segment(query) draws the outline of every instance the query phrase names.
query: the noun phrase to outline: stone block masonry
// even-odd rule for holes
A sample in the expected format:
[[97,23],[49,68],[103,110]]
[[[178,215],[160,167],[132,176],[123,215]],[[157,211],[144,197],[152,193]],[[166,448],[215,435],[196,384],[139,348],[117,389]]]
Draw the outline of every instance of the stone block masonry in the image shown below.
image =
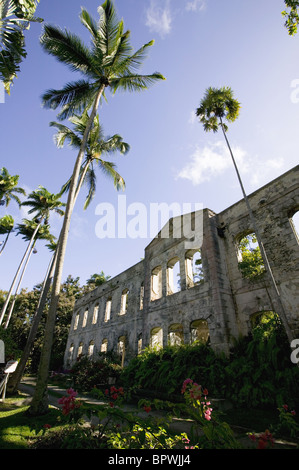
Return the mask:
[[[76,301],[65,352],[64,365],[68,369],[80,354],[89,355],[91,359],[100,351],[114,351],[120,353],[124,365],[148,346],[164,347],[168,344],[189,344],[196,340],[207,341],[208,337],[214,351],[227,353],[234,339],[251,332],[253,318],[265,311],[274,311],[272,287],[264,276],[249,280],[241,273],[239,243],[244,236],[253,233],[245,202],[241,200],[218,214],[207,208],[190,214],[191,226],[198,230],[191,245],[184,231],[179,231],[182,236],[177,237],[175,228],[183,224],[183,216],[173,217],[145,249],[143,260]],[[248,196],[281,297],[289,325],[295,337],[299,338],[299,240],[292,219],[299,208],[299,169],[298,165]],[[169,233],[166,238],[162,233]],[[201,224],[196,223],[198,217]]]

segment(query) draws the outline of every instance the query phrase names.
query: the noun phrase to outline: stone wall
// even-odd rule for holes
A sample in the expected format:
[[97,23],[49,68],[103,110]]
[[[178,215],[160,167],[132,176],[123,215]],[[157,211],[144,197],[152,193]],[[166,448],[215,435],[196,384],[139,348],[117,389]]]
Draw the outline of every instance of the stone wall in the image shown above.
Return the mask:
[[[171,219],[145,249],[143,260],[76,301],[65,354],[65,367],[69,367],[79,354],[89,354],[92,358],[101,350],[114,350],[121,354],[125,363],[148,345],[166,346],[169,342],[189,343],[201,335],[206,339],[208,334],[213,350],[227,353],[233,339],[248,333],[251,327],[251,319],[254,314],[265,311],[277,311],[272,285],[264,275],[258,280],[245,279],[239,268],[238,257],[238,244],[243,235],[254,232],[244,201],[242,200],[218,214],[208,209]],[[298,237],[292,223],[292,217],[299,209],[299,165],[250,195],[249,199],[280,294],[289,325],[295,337],[299,337],[299,250]],[[200,252],[201,276],[193,278],[194,258]],[[175,281],[179,279],[179,287]]]

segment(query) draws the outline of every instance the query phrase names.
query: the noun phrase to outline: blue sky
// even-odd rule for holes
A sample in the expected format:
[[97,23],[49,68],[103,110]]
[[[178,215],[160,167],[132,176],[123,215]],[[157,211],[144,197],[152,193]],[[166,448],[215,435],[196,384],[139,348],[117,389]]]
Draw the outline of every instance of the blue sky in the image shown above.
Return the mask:
[[[118,194],[111,183],[98,173],[97,193],[90,207],[84,212],[83,205],[86,192],[84,187],[74,210],[67,248],[63,279],[69,274],[80,277],[81,286],[91,274],[103,270],[106,275],[114,276],[139,261],[150,238],[97,238],[95,227],[100,218],[95,209],[102,203],[111,203],[117,212],[120,195],[125,196],[127,206],[140,202],[148,211],[152,203],[201,204],[218,213],[243,197],[221,134],[206,134],[195,116],[195,111],[208,86],[230,86],[242,106],[239,118],[230,128],[228,134],[248,194],[298,164],[299,131],[299,35],[291,38],[284,27],[281,12],[284,8],[283,0],[129,0],[115,0],[116,10],[131,33],[132,45],[135,50],[152,39],[156,41],[144,63],[143,73],[160,72],[167,78],[143,93],[110,95],[99,111],[100,120],[107,135],[119,133],[131,148],[126,156],[116,155],[113,159],[126,182],[126,191]],[[1,167],[6,167],[11,174],[20,174],[19,183],[28,193],[41,185],[56,194],[71,173],[76,154],[71,148],[57,149],[53,141],[54,129],[49,127],[49,122],[56,119],[56,112],[41,108],[41,93],[50,88],[59,88],[78,76],[43,52],[39,44],[42,25],[34,24],[26,34],[27,56],[11,92],[0,105]],[[88,36],[79,19],[81,4],[96,18],[100,0],[41,0],[36,13],[47,22],[68,28],[88,42]],[[8,289],[26,246],[20,236],[13,235],[1,257],[0,289]],[[50,255],[43,242],[37,242],[38,253],[32,257],[22,285],[29,289],[43,280]],[[1,215],[12,214],[17,224],[28,215],[13,202],[6,208],[0,207]],[[62,220],[55,216],[50,219],[53,235],[58,236]],[[127,223],[133,217],[126,214]]]

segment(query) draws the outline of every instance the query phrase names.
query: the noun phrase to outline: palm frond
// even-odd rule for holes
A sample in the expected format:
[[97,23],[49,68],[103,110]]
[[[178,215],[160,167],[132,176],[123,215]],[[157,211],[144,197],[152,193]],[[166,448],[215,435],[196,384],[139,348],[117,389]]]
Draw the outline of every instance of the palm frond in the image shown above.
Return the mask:
[[139,70],[143,63],[143,62],[147,56],[148,48],[154,44],[154,39],[144,45],[139,49],[132,55],[128,57],[128,50],[129,52],[128,46],[122,53],[122,50],[119,50],[117,64],[117,70],[123,74],[128,73]]
[[62,107],[62,111],[57,116],[59,120],[71,117],[74,114],[81,114],[86,108],[91,106],[91,103],[96,93],[97,89],[87,81],[83,80],[79,80],[79,81],[68,83],[60,90],[51,89],[45,92],[42,96],[42,102],[44,107],[52,109],[57,109],[58,107]]
[[114,94],[118,90],[133,92],[138,91],[142,91],[153,85],[156,81],[161,80],[166,80],[160,73],[156,72],[156,73],[149,75],[141,75],[128,73],[115,78],[111,79],[110,84],[111,89]]
[[52,121],[49,123],[50,127],[56,127],[58,131],[54,136],[54,141],[58,148],[62,148],[64,145],[66,140],[68,141],[70,146],[77,148],[80,148],[81,144],[81,140],[71,129],[64,125],[63,124]]
[[58,27],[50,25],[44,25],[44,32],[40,39],[41,47],[48,53],[53,56],[59,61],[67,65],[73,71],[80,71],[88,75],[89,71],[93,68],[92,58],[88,49],[77,35],[71,33]]

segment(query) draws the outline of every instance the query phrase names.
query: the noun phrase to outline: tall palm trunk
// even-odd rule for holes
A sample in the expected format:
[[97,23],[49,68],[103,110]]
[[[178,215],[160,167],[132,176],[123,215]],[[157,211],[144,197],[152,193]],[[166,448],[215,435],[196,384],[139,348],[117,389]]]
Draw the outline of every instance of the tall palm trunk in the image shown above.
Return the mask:
[[46,322],[44,342],[40,360],[35,391],[28,414],[33,415],[45,414],[48,410],[48,405],[47,386],[51,353],[54,331],[56,314],[59,298],[62,276],[64,260],[72,212],[73,211],[77,187],[80,174],[80,170],[87,144],[89,133],[92,127],[94,118],[95,118],[101,97],[105,87],[104,83],[100,89],[95,100],[91,114],[83,137],[81,146],[76,160],[70,185],[64,219],[59,242],[57,249],[57,262],[53,282],[51,300]]
[[36,241],[35,239],[31,247],[25,263],[21,274],[16,288],[12,303],[11,304],[7,317],[4,329],[7,329],[9,324],[14,307],[19,289],[21,285],[26,269],[32,254],[35,246]]
[[221,117],[220,118],[220,122],[223,133],[234,165],[241,188],[246,205],[248,210],[251,221],[257,240],[263,260],[267,275],[271,284],[272,285],[276,302],[277,313],[278,313],[282,321],[287,335],[290,342],[294,339],[293,334],[289,326],[278,288],[270,265],[268,259],[260,234],[259,230],[257,226],[256,221],[254,216],[247,196],[245,192],[244,188],[232,151],[228,140],[226,134]]
[[6,246],[7,242],[12,230],[10,230],[7,234],[7,235],[0,251],[0,256],[4,250],[5,246]]
[[14,394],[17,390],[22,376],[28,359],[35,339],[38,328],[45,306],[48,294],[52,281],[55,269],[56,259],[56,250],[52,257],[46,273],[38,303],[27,340],[20,360],[17,366],[16,370],[10,377],[8,385],[8,392]]
[[18,277],[26,258],[30,250],[31,246],[35,239],[35,237],[38,231],[42,221],[42,219],[38,224],[29,242],[26,250],[21,261],[15,276],[12,282],[11,286],[4,304],[1,312],[0,319],[0,325],[2,324],[4,316],[6,312],[8,304],[10,300],[12,293],[13,290]]

